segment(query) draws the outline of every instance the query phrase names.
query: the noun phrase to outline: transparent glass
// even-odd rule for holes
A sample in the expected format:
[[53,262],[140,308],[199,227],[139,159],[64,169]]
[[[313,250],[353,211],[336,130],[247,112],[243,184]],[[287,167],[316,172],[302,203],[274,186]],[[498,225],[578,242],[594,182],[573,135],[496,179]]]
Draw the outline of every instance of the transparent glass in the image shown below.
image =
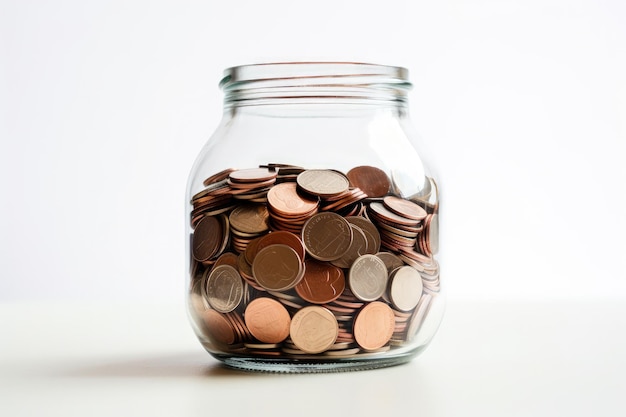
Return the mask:
[[190,321],[201,343],[209,353],[231,367],[250,370],[289,372],[323,372],[378,368],[407,362],[427,347],[443,318],[444,298],[441,291],[438,236],[440,189],[425,150],[409,119],[407,97],[410,86],[405,68],[355,63],[280,63],[242,66],[227,69],[220,85],[224,93],[224,112],[220,125],[199,153],[190,174],[187,187],[186,219],[188,266],[187,290]]

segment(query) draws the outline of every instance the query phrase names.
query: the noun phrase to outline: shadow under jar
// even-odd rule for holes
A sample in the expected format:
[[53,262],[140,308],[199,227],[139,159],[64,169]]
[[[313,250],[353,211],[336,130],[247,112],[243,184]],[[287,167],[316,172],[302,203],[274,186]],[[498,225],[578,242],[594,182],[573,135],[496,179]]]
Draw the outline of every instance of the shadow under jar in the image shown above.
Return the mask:
[[248,370],[287,372],[326,372],[377,368],[405,363],[425,349],[435,334],[443,316],[444,300],[441,292],[439,254],[439,186],[408,116],[408,72],[404,68],[369,64],[321,62],[247,65],[227,69],[220,85],[224,93],[223,120],[199,153],[190,174],[187,187],[186,219],[188,264],[187,299],[191,324],[205,350],[228,366]]

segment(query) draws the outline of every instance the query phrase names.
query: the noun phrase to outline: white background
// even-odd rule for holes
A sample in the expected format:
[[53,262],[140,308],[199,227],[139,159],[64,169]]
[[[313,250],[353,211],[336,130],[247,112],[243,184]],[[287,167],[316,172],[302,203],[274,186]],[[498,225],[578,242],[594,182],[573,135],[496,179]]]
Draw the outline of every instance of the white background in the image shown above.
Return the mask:
[[414,87],[410,103],[412,118],[439,164],[447,212],[442,220],[445,255],[442,278],[452,299],[526,299],[626,297],[626,167],[626,3],[618,0],[334,1],[297,2],[293,1],[1,1],[0,16],[0,302],[113,300],[182,301],[184,280],[184,194],[187,174],[198,151],[220,120],[222,95],[217,86],[224,67],[268,61],[321,60],[362,61],[408,67]]

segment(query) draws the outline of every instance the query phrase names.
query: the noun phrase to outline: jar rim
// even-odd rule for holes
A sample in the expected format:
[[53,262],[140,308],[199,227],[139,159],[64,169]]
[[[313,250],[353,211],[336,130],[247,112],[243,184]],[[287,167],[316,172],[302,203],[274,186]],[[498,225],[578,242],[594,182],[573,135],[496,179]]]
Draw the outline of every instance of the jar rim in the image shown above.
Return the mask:
[[359,62],[339,61],[305,61],[293,62],[280,62],[249,64],[230,67],[224,70],[224,75],[219,84],[223,90],[228,90],[235,86],[257,82],[270,81],[291,83],[292,80],[299,85],[303,83],[316,83],[322,81],[326,84],[349,85],[378,84],[388,84],[409,89],[411,85],[408,80],[409,74],[407,67],[393,66]]

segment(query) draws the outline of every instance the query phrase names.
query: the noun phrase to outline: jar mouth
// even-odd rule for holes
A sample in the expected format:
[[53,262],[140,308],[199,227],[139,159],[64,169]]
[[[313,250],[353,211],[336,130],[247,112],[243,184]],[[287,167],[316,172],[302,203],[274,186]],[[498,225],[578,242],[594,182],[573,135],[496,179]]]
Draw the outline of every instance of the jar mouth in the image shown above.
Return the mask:
[[308,99],[312,101],[330,98],[387,101],[404,101],[407,92],[411,87],[408,77],[408,70],[404,67],[355,62],[279,62],[244,65],[227,68],[219,85],[225,93],[225,103],[250,104],[262,104],[257,100],[274,98],[293,99]]

